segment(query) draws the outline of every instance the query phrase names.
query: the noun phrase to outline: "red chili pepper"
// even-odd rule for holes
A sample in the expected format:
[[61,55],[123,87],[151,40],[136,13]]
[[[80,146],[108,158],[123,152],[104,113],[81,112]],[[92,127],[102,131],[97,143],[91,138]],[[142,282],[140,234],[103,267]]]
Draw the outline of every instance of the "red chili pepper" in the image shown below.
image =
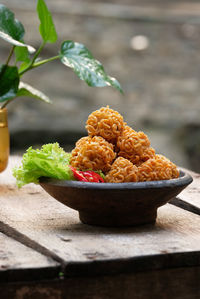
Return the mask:
[[89,182],[104,182],[103,178],[100,175],[93,171],[79,171],[74,168],[75,167],[69,166],[72,171],[75,178],[80,181]]
[[72,171],[74,176],[77,180],[82,181],[88,182],[88,180],[82,175],[80,171],[76,170],[74,167],[70,166],[69,166]]
[[83,174],[86,178],[88,178],[89,181],[94,182],[104,182],[103,178],[97,173],[93,171],[84,171]]

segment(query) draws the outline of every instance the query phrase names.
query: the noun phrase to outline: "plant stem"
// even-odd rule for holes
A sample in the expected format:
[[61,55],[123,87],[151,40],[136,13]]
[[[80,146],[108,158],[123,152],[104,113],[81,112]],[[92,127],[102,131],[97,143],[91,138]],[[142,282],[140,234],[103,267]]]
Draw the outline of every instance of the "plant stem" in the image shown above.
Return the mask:
[[47,42],[43,42],[39,48],[36,52],[31,62],[31,67],[35,61],[44,47],[46,43]]
[[44,47],[46,43],[47,42],[43,42],[40,46],[38,50],[36,52],[33,58],[28,66],[24,70],[19,73],[19,74],[21,77],[24,73],[33,68],[33,65],[38,56]]
[[39,66],[54,60],[59,59],[59,55],[55,56],[54,56],[48,59],[43,60],[36,62],[33,66],[32,64],[32,68],[35,68]]
[[9,100],[6,101],[0,108],[2,109],[6,107],[9,103],[15,99],[17,99],[15,98],[17,97],[13,98]]
[[6,64],[7,65],[8,65],[13,54],[15,47],[16,46],[12,46],[11,50],[7,59]]

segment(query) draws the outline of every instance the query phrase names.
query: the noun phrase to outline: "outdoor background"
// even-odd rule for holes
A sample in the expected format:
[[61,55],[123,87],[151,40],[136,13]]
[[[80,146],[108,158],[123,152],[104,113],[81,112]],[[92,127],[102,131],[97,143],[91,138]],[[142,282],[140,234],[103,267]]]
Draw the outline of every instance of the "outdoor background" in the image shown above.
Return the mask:
[[[27,73],[22,80],[47,94],[52,100],[54,104],[50,105],[35,100],[24,98],[18,99],[8,106],[9,114],[9,124],[11,135],[11,147],[12,153],[23,153],[30,145],[39,146],[45,143],[58,141],[66,150],[72,149],[77,139],[86,134],[85,123],[89,114],[93,111],[107,105],[121,113],[128,124],[137,130],[142,130],[149,136],[152,146],[160,153],[164,154],[177,164],[200,172],[200,5],[199,1],[189,1],[173,0],[169,1],[125,0],[111,0],[107,1],[99,0],[70,0],[46,0],[47,4],[52,13],[58,35],[58,43],[47,45],[42,53],[42,58],[57,55],[61,42],[70,39],[85,44],[93,54],[95,58],[102,62],[107,73],[118,79],[124,91],[124,95],[109,87],[101,88],[91,88],[77,78],[71,69],[67,68],[57,60]],[[41,39],[38,28],[39,23],[35,9],[37,1],[31,0],[4,0],[0,1],[15,13],[15,17],[22,22],[26,30],[25,41],[36,48],[40,45]],[[0,39],[0,62],[4,62],[9,52],[10,45]]]

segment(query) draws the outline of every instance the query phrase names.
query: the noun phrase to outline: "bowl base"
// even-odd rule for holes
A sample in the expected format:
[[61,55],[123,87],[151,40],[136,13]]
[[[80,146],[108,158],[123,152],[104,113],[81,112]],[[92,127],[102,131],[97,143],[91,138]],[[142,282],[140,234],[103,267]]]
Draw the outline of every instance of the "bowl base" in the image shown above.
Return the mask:
[[98,226],[111,227],[118,227],[133,226],[145,224],[150,224],[155,223],[157,215],[157,210],[153,210],[155,211],[148,211],[148,212],[144,214],[144,211],[140,213],[134,214],[133,213],[129,214],[120,215],[114,214],[97,214],[80,211],[79,214],[80,221],[85,224]]

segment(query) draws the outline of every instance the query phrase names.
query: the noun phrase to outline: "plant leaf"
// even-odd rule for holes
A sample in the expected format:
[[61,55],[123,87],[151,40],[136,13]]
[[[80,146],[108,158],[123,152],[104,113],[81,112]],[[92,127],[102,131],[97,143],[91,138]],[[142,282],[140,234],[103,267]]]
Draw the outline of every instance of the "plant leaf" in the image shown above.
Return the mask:
[[30,65],[30,62],[26,61],[28,62],[24,61],[26,62],[22,62],[18,70],[19,74]]
[[123,92],[121,88],[120,84],[116,79],[111,77],[105,73],[103,66],[100,62],[95,59],[87,48],[82,44],[68,40],[63,42],[61,46],[60,57],[62,63],[69,67],[73,69],[80,79],[85,81],[89,86],[98,86],[96,87],[110,86],[114,87],[122,93]]
[[47,103],[51,103],[51,101],[45,94],[38,90],[26,83],[20,82],[19,87],[17,94],[17,97],[24,96],[35,98],[43,101]]
[[38,16],[40,20],[40,25],[39,30],[44,42],[55,43],[57,40],[57,35],[53,21],[52,16],[46,5],[45,1],[43,0],[38,0],[37,6],[37,10]]
[[16,97],[18,89],[19,81],[19,76],[17,67],[14,66],[0,65],[0,102],[4,102],[15,97]]
[[30,53],[36,52],[35,51],[35,49],[31,46],[27,45],[22,42],[25,31],[23,26],[18,20],[14,18],[14,14],[5,6],[1,4],[0,5],[0,37],[10,43],[16,46],[25,47],[27,47]]
[[27,48],[25,47],[21,47],[17,46],[17,48],[16,46],[14,50],[15,54],[16,62],[25,62],[27,63],[31,61],[29,57],[29,53]]
[[14,39],[18,41],[22,40],[23,37],[25,32],[23,25],[16,19],[14,17],[14,13],[11,11],[5,6],[1,4],[0,5],[0,30],[12,37]]

